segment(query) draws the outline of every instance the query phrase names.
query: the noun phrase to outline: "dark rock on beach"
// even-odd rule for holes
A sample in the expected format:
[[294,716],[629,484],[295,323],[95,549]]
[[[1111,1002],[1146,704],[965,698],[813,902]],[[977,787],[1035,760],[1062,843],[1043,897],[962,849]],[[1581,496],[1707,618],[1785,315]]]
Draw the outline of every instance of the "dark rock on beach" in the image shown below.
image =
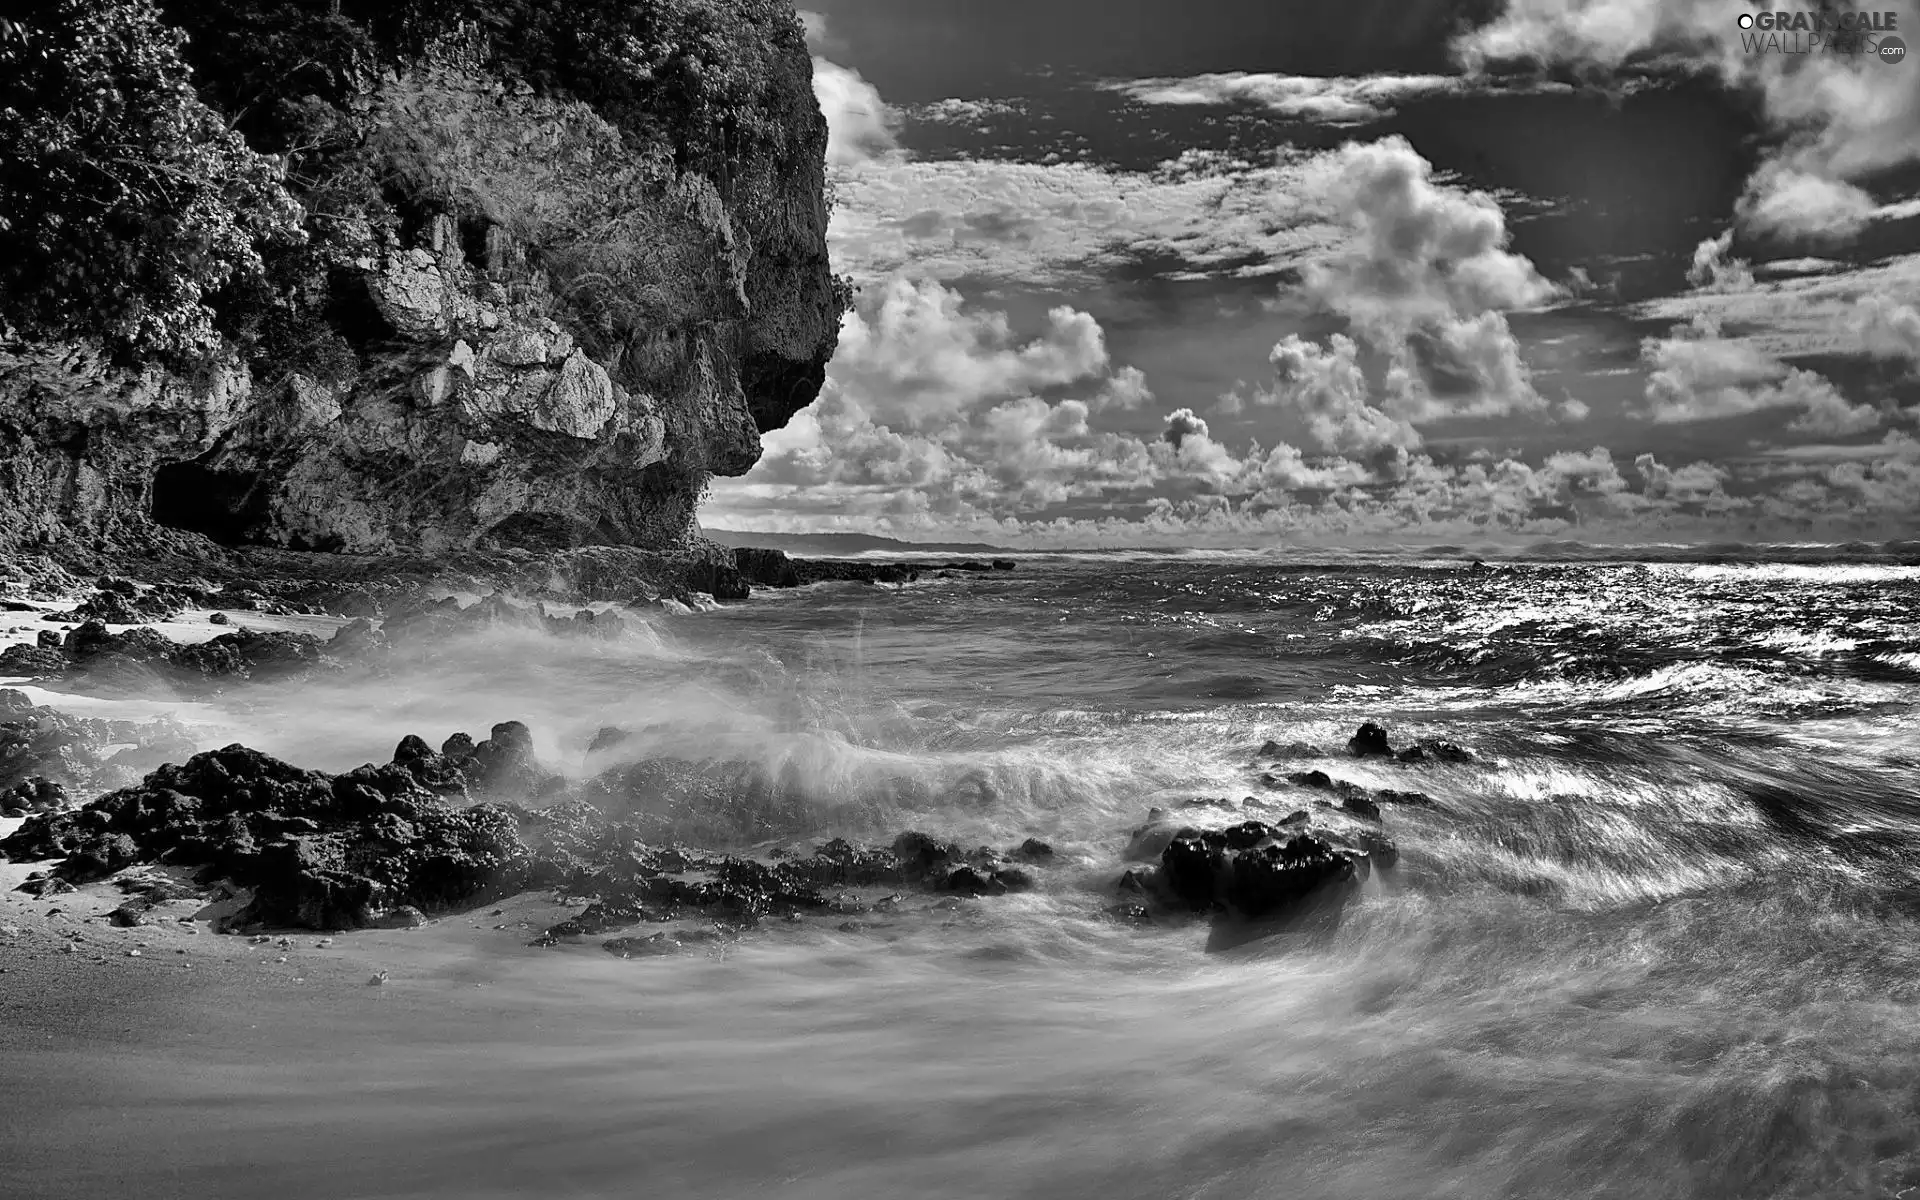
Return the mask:
[[236,744],[160,768],[138,785],[109,794],[74,812],[33,818],[0,845],[0,852],[17,861],[62,858],[52,875],[70,884],[101,878],[137,863],[163,860],[253,889],[252,903],[233,923],[337,929],[370,925],[401,905],[441,911],[495,893],[519,890],[531,865],[514,817],[497,806],[456,807],[424,788],[400,765],[366,766],[338,776],[294,767]]
[[112,624],[132,625],[172,620],[185,608],[195,605],[202,597],[194,592],[167,585],[144,589],[132,581],[106,575],[96,582],[96,591],[69,613],[50,615],[50,619],[76,621],[99,621]]
[[[49,707],[33,705],[23,692],[0,688],[0,789],[11,799],[0,799],[0,809],[10,802],[31,812],[47,807],[60,789],[121,786],[161,763],[166,757],[190,754],[194,745],[182,727],[167,719],[143,722],[76,717]],[[124,747],[109,754],[109,746]]]
[[[17,861],[58,860],[29,890],[46,891],[102,879],[144,864],[161,863],[251,891],[251,900],[227,925],[313,928],[403,927],[534,886],[592,900],[583,913],[548,932],[546,942],[689,913],[743,927],[772,915],[822,910],[832,889],[918,887],[931,892],[990,895],[1033,888],[1034,872],[985,847],[969,852],[929,834],[909,832],[887,847],[833,840],[777,857],[695,850],[655,840],[656,823],[570,797],[541,810],[521,803],[565,786],[539,762],[526,725],[499,722],[481,743],[457,734],[436,750],[414,734],[400,739],[391,762],[336,774],[304,770],[239,745],[193,756],[73,811],[36,814],[0,845],[0,853]],[[476,796],[497,797],[505,803],[468,803]]]
[[35,813],[59,811],[70,806],[68,790],[62,784],[37,774],[0,791],[0,816],[17,817]]
[[189,688],[227,681],[284,677],[339,665],[326,654],[325,644],[311,634],[239,629],[200,643],[180,644],[151,628],[136,626],[115,634],[103,620],[89,620],[65,634],[57,648],[14,646],[0,656],[0,671],[36,678],[83,677],[89,684],[110,690],[139,689],[151,684]]

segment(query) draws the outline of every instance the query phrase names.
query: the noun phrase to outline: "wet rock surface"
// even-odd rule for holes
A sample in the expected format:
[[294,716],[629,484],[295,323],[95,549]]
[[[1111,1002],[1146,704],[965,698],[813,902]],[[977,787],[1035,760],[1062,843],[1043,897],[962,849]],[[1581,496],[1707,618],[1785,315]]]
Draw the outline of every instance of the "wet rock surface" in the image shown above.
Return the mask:
[[1136,865],[1123,872],[1115,886],[1120,903],[1106,910],[1109,917],[1124,924],[1148,924],[1170,916],[1203,915],[1235,927],[1234,937],[1210,939],[1209,949],[1221,949],[1258,933],[1260,922],[1284,927],[1297,917],[1338,913],[1375,869],[1392,869],[1399,861],[1399,847],[1382,826],[1380,811],[1358,795],[1348,795],[1339,806],[1325,801],[1276,817],[1248,818],[1248,811],[1263,806],[1250,796],[1243,807],[1222,800],[1149,810],[1147,822],[1134,830],[1124,856]]
[[183,757],[193,750],[193,742],[183,727],[168,719],[141,722],[76,717],[47,706],[36,706],[23,692],[0,688],[0,814],[10,807],[26,812],[64,806],[67,792],[122,785],[153,769],[168,757]]
[[0,844],[0,852],[17,861],[59,858],[51,876],[67,883],[85,883],[142,863],[164,862],[254,890],[252,902],[233,922],[336,930],[373,924],[403,905],[442,910],[523,886],[530,863],[512,815],[495,805],[459,807],[420,786],[409,772],[395,764],[367,766],[339,775],[297,768],[236,744],[163,767],[137,785],[108,794],[77,811],[33,818]]
[[[391,762],[337,774],[301,769],[239,744],[197,755],[72,811],[36,815],[0,844],[0,853],[16,861],[58,860],[23,889],[42,895],[154,863],[191,871],[200,882],[250,890],[251,899],[227,927],[293,927],[323,930],[404,926],[524,890],[543,887],[590,902],[579,915],[542,935],[543,945],[651,921],[693,916],[745,929],[769,917],[834,910],[836,890],[907,888],[948,895],[984,896],[1031,889],[1041,855],[1032,840],[1003,854],[909,831],[885,847],[838,840],[759,854],[699,850],[657,841],[651,821],[624,819],[576,797],[559,797],[547,808],[473,799],[556,795],[568,785],[539,762],[525,724],[502,721],[481,741],[456,733],[437,752],[418,736],[403,737]],[[141,906],[129,903],[122,919],[138,923]]]
[[1351,811],[1378,818],[1380,803],[1430,806],[1432,799],[1423,793],[1392,789],[1369,789],[1348,781],[1336,779],[1319,770],[1289,773],[1285,778],[1287,782],[1300,787],[1334,793],[1342,798],[1342,804]]
[[199,590],[168,585],[144,588],[130,579],[104,575],[95,583],[96,591],[69,613],[54,614],[54,619],[85,622],[94,621],[117,624],[136,624],[174,619],[181,609],[198,605],[205,597]]
[[[594,806],[575,801],[540,814],[524,814],[535,859],[534,881],[569,896],[590,897],[592,902],[576,916],[549,928],[533,944],[552,945],[648,922],[667,923],[697,917],[734,930],[753,928],[768,920],[887,913],[899,907],[898,889],[967,897],[997,895],[1033,888],[1033,873],[985,846],[971,851],[916,830],[903,833],[889,846],[859,844],[838,837],[797,850],[774,850],[764,855],[730,854],[650,844],[632,822],[610,821]],[[609,951],[625,957],[678,950],[666,943],[687,938],[684,930],[672,936],[652,935],[604,944]]]
[[0,653],[0,672],[33,678],[80,679],[103,690],[138,690],[148,684],[190,688],[251,679],[281,678],[340,665],[326,654],[323,642],[313,634],[238,629],[199,643],[178,643],[152,629],[140,625],[115,634],[100,620],[91,620],[67,632],[56,646],[14,646]]
[[[1388,759],[1407,764],[1463,764],[1479,761],[1472,752],[1448,739],[1422,738],[1396,751],[1390,742],[1388,731],[1376,723],[1369,722],[1360,726],[1348,742],[1349,752],[1355,757]],[[1262,748],[1262,757],[1282,757],[1277,743],[1270,742]],[[1276,753],[1267,754],[1268,747],[1274,748]]]

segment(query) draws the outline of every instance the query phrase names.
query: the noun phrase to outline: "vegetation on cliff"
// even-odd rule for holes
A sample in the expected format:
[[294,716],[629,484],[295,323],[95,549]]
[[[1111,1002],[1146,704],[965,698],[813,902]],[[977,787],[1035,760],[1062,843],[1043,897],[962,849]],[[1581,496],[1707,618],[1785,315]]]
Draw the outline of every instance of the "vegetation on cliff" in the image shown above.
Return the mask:
[[161,22],[150,4],[64,3],[59,19],[43,29],[19,25],[0,51],[0,145],[9,161],[0,190],[0,319],[31,337],[94,333],[117,352],[179,358],[211,350],[221,335],[244,332],[233,296],[266,283],[265,255],[299,240],[300,212],[281,184],[275,161],[254,151],[196,96],[179,53],[182,34]]
[[12,160],[0,198],[0,299],[7,322],[29,337],[100,336],[130,354],[206,351],[217,333],[251,344],[267,308],[319,319],[327,297],[313,275],[365,249],[331,228],[352,217],[403,227],[447,211],[478,241],[490,223],[508,228],[535,263],[608,286],[561,288],[602,319],[627,257],[648,251],[630,226],[637,196],[686,171],[709,180],[729,200],[745,163],[799,157],[816,114],[794,104],[811,93],[784,49],[798,36],[795,11],[782,0],[612,0],[564,5],[517,0],[323,4],[274,0],[49,0],[24,6],[0,55],[0,155]]

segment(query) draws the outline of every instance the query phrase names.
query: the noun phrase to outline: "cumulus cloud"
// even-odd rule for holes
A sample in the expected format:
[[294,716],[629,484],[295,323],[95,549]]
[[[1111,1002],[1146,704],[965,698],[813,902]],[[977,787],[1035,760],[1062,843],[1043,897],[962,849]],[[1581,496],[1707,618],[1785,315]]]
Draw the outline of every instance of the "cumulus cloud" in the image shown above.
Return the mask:
[[1794,369],[1777,387],[1768,391],[1778,393],[1777,407],[1798,408],[1800,413],[1788,424],[1791,431],[1812,435],[1842,437],[1870,432],[1883,424],[1883,414],[1874,406],[1848,400],[1831,381],[1810,371]]
[[[1221,412],[1239,411],[1248,404],[1284,406],[1303,417],[1315,442],[1330,452],[1364,455],[1417,448],[1422,439],[1414,426],[1444,419],[1550,412],[1549,404],[1536,390],[1504,310],[1536,306],[1561,294],[1525,257],[1510,252],[1504,212],[1492,197],[1436,182],[1430,164],[1401,137],[1366,144],[1350,143],[1306,166],[1306,193],[1327,211],[1341,214],[1350,235],[1342,244],[1308,262],[1303,272],[1305,293],[1321,308],[1346,319],[1351,335],[1335,335],[1322,346],[1292,335],[1273,348],[1274,385],[1246,396],[1237,391],[1221,398]],[[1370,382],[1360,357],[1363,344],[1387,363],[1377,390]],[[1565,418],[1584,416],[1584,406],[1570,399],[1559,411]]]
[[1682,468],[1672,468],[1662,465],[1652,453],[1642,453],[1635,458],[1634,464],[1645,483],[1645,494],[1652,499],[1704,500],[1724,496],[1724,487],[1731,473],[1720,467],[1701,460]]
[[1168,414],[1162,436],[1163,440],[1178,450],[1187,438],[1205,438],[1209,436],[1209,428],[1206,422],[1189,408],[1182,408]]
[[1780,159],[1764,163],[1749,180],[1748,188],[1735,209],[1741,221],[1756,232],[1790,238],[1813,236],[1824,239],[1846,239],[1857,235],[1876,215],[1878,206],[1867,192],[1851,183],[1814,174]]
[[1291,334],[1273,347],[1269,359],[1274,375],[1273,389],[1256,395],[1260,403],[1284,405],[1304,418],[1315,442],[1329,452],[1366,456],[1393,447],[1412,449],[1421,445],[1421,436],[1406,419],[1391,416],[1374,404],[1369,384],[1358,360],[1359,348],[1352,338],[1335,333],[1324,347]]
[[1324,308],[1347,318],[1358,335],[1392,360],[1387,385],[1388,407],[1402,419],[1424,422],[1452,416],[1481,416],[1544,411],[1548,406],[1535,390],[1503,311],[1536,306],[1559,294],[1528,259],[1507,250],[1509,235],[1501,206],[1492,197],[1437,183],[1430,164],[1401,137],[1366,144],[1350,143],[1311,164],[1308,177],[1315,196],[1332,211],[1344,214],[1356,236],[1340,248],[1311,262],[1303,275],[1307,292]]
[[1423,322],[1533,306],[1552,298],[1557,291],[1525,257],[1508,252],[1509,235],[1501,205],[1490,196],[1436,183],[1431,166],[1404,138],[1396,136],[1369,143],[1350,143],[1310,164],[1306,184],[1329,211],[1343,215],[1358,237],[1308,266],[1306,285],[1328,307],[1369,328],[1399,333]]
[[1456,54],[1471,67],[1511,60],[1585,64],[1613,71],[1658,55],[1676,55],[1717,73],[1730,85],[1754,93],[1781,140],[1751,180],[1738,212],[1756,230],[1793,238],[1822,239],[1852,236],[1868,219],[1896,214],[1876,207],[1856,183],[1873,172],[1920,161],[1920,72],[1889,68],[1870,54],[1754,52],[1734,19],[1737,9],[1721,0],[1509,0],[1500,17],[1456,41]]
[[[1485,77],[1429,75],[1379,75],[1360,77],[1282,75],[1270,73],[1224,72],[1177,78],[1170,77],[1104,81],[1101,86],[1143,104],[1170,106],[1256,106],[1283,118],[1333,125],[1350,125],[1380,120],[1392,115],[1397,103],[1448,95],[1463,95],[1497,86]],[[1528,90],[1570,90],[1561,85],[1527,83],[1514,86]]]
[[1699,316],[1669,337],[1648,339],[1642,346],[1642,357],[1652,369],[1644,388],[1649,414],[1656,423],[1681,423],[1736,416],[1768,410],[1799,410],[1787,428],[1797,432],[1830,436],[1856,435],[1879,427],[1883,415],[1873,406],[1851,402],[1824,376],[1790,366],[1760,351],[1751,343],[1722,337],[1719,326],[1711,318]]
[[[1325,346],[1290,337],[1272,352],[1276,386],[1255,403],[1292,405],[1305,417],[1320,450],[1287,444],[1231,446],[1191,407],[1166,412],[1158,430],[1141,436],[1095,429],[1091,418],[1101,404],[1150,403],[1143,377],[1108,362],[1097,322],[1070,309],[1053,312],[1036,332],[1016,333],[1003,313],[975,310],[944,284],[898,281],[867,297],[848,321],[847,358],[834,360],[820,401],[765,438],[765,457],[746,478],[717,482],[709,518],[763,527],[883,529],[908,536],[936,531],[1043,541],[1056,536],[1151,539],[1182,529],[1210,536],[1259,528],[1351,533],[1395,526],[1551,532],[1594,519],[1696,509],[1708,488],[1668,481],[1633,491],[1606,449],[1548,455],[1536,464],[1509,457],[1449,464],[1420,452],[1419,432],[1371,404],[1354,339],[1335,334]],[[1078,394],[1047,399],[1022,389],[1068,388]]]
[[1747,261],[1730,258],[1734,230],[1730,228],[1715,237],[1703,240],[1694,249],[1686,279],[1693,287],[1722,291],[1744,290],[1753,286],[1755,278]]
[[830,165],[844,167],[859,164],[898,149],[893,129],[896,119],[875,88],[854,71],[817,56],[813,60],[813,85],[816,98],[828,123],[827,161]]
[[938,101],[911,106],[903,110],[903,115],[912,120],[929,123],[959,125],[980,125],[995,118],[1017,115],[1025,111],[1020,103],[1002,100],[946,98]]
[[1704,316],[1741,331],[1737,336],[1776,358],[1792,358],[1814,355],[1853,355],[1873,353],[1866,341],[1873,324],[1863,318],[1861,303],[1879,297],[1888,301],[1920,295],[1920,254],[1907,254],[1838,273],[1801,274],[1755,282],[1749,280],[1659,298],[1636,305],[1632,311],[1638,318],[1684,322]]
[[1903,360],[1914,366],[1920,366],[1920,310],[1911,304],[1898,304],[1885,295],[1872,295],[1862,299],[1859,307],[1863,341],[1867,352],[1877,358]]
[[[831,366],[834,377],[861,394],[867,408],[882,420],[911,429],[937,423],[979,402],[1082,382],[1105,382],[1112,368],[1103,330],[1091,315],[1062,305],[1049,311],[1044,330],[1026,340],[1015,336],[1004,312],[969,309],[958,292],[935,281],[894,278],[875,290],[843,320],[839,348]],[[1144,391],[1144,378],[1136,371],[1111,380],[1110,395],[1119,402],[1134,400]]]
[[1295,266],[1344,237],[1341,227],[1302,196],[1302,163],[1292,158],[1228,166],[1203,156],[1186,156],[1148,172],[1118,171],[1081,163],[1042,163],[982,160],[924,161],[902,153],[842,165],[835,173],[838,202],[828,234],[837,267],[864,282],[909,270],[944,280],[985,279],[1035,286],[1070,286],[1091,283],[1148,258],[1171,265],[1160,271],[1164,277],[1271,276]]

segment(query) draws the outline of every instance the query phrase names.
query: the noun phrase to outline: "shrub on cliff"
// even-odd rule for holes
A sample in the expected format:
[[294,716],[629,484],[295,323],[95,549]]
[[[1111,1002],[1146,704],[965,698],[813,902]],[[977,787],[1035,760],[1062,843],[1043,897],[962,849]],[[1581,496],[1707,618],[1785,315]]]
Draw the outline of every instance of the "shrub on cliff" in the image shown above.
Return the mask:
[[23,5],[15,19],[20,35],[0,41],[0,319],[27,337],[96,336],[121,357],[155,356],[178,362],[211,350],[252,316],[247,305],[221,306],[221,292],[258,287],[266,275],[262,249],[300,239],[300,209],[280,184],[278,163],[254,151],[196,96],[180,53],[180,34],[160,21],[150,0],[43,0]]

